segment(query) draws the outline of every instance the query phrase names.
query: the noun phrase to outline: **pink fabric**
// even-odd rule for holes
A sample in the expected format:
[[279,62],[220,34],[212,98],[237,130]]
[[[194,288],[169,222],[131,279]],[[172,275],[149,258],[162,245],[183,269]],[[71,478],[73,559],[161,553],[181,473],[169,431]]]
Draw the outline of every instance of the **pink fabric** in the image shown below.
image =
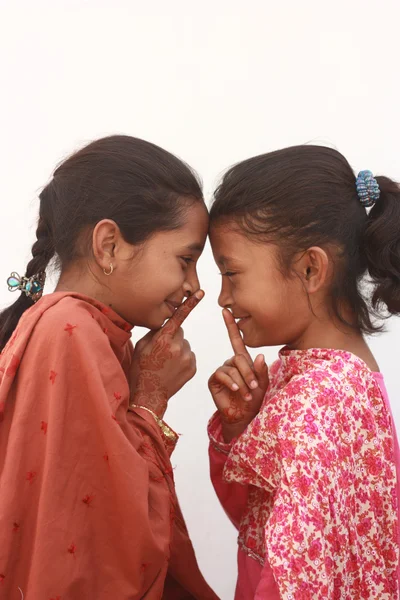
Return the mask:
[[[213,432],[209,431],[211,442],[209,448],[211,481],[223,508],[235,527],[239,529],[241,520],[248,500],[249,487],[236,483],[226,483],[223,478],[223,470],[232,444],[225,444],[222,439],[220,422]],[[273,572],[267,560],[263,565],[239,548],[238,553],[238,577],[234,600],[280,600],[279,592],[274,579]]]
[[[361,598],[398,599],[398,551],[400,480],[400,454],[396,433],[382,374],[371,372],[361,360],[345,352],[312,350],[303,352],[284,350],[271,370],[271,383],[259,415],[242,435],[230,445],[223,443],[219,418],[216,414],[209,424],[211,477],[219,499],[235,526],[239,528],[238,579],[235,600],[322,599],[335,599],[344,593],[346,600]],[[342,413],[342,403],[358,420],[354,431],[353,415],[347,422],[341,418],[334,428],[344,424],[345,436],[358,435],[353,448],[357,460],[364,460],[368,474],[361,485],[355,474],[356,501],[362,506],[365,494],[376,494],[375,485],[382,486],[381,495],[386,502],[377,511],[380,530],[388,532],[389,538],[375,538],[377,552],[365,552],[369,542],[368,530],[362,532],[365,536],[358,541],[360,554],[352,560],[349,580],[349,562],[342,559],[342,571],[331,580],[321,563],[319,569],[311,569],[306,559],[318,557],[319,540],[324,545],[325,561],[332,558],[329,554],[329,538],[303,537],[302,563],[292,536],[303,534],[297,517],[288,533],[284,530],[275,538],[280,522],[276,520],[276,498],[280,509],[285,492],[304,497],[294,501],[304,510],[303,501],[315,484],[310,479],[304,489],[281,490],[296,478],[285,480],[278,471],[283,468],[285,474],[292,464],[282,459],[282,453],[290,452],[291,429],[297,429],[305,417],[305,436],[301,437],[295,452],[303,452],[310,462],[318,463],[320,455],[312,452],[317,432],[325,422],[315,407],[318,390],[323,395],[317,405],[323,407],[326,398],[331,398],[330,407],[334,407],[336,415],[329,411],[332,420]],[[354,536],[370,522],[371,513],[361,514],[351,507],[348,514],[355,520],[355,526],[343,516],[341,526]],[[280,415],[275,408],[278,397],[288,400],[285,413]],[[363,437],[371,442],[372,452],[361,450],[357,443]],[[368,565],[360,580],[355,580],[355,574],[362,564]],[[333,559],[337,558],[345,545],[344,556],[351,546],[342,543]],[[383,576],[376,567],[378,559],[386,565]],[[280,569],[281,551],[288,562],[285,569]],[[317,389],[311,385],[311,372],[319,383]],[[311,495],[313,504],[308,508],[311,514],[315,507],[316,497]],[[283,526],[291,520],[289,512],[281,522]],[[331,379],[331,386],[321,387],[321,382]],[[368,462],[372,457],[381,467],[375,471],[376,464]],[[327,440],[325,445],[327,452],[333,451]],[[310,403],[313,408],[313,419],[309,418]],[[331,510],[338,512],[332,498]],[[303,437],[307,443],[300,449]],[[347,466],[346,477],[352,476]],[[305,512],[298,512],[301,521]],[[367,438],[365,433],[375,433]],[[276,434],[278,444],[274,448]]]
[[[397,433],[388,395],[383,375],[382,373],[373,373],[375,379],[380,388],[385,405],[391,416],[393,427],[394,448],[397,480],[397,493],[398,513],[399,517],[398,522],[398,530],[399,548],[400,546],[400,451]],[[400,585],[400,561],[399,559],[398,570],[398,575],[399,587]]]

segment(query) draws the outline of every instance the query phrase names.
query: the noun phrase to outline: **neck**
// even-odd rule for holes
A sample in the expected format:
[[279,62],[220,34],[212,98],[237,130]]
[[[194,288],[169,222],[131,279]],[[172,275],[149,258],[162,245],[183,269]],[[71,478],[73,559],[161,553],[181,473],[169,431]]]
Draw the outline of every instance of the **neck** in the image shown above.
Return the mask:
[[372,371],[379,371],[379,367],[368,345],[360,331],[356,329],[345,325],[328,317],[324,319],[315,319],[303,333],[290,347],[298,349],[323,348],[335,349],[348,351],[362,359]]
[[109,304],[107,296],[107,289],[101,286],[94,274],[90,271],[78,268],[74,266],[61,272],[59,280],[55,289],[56,292],[73,292],[87,296],[96,300],[104,304]]

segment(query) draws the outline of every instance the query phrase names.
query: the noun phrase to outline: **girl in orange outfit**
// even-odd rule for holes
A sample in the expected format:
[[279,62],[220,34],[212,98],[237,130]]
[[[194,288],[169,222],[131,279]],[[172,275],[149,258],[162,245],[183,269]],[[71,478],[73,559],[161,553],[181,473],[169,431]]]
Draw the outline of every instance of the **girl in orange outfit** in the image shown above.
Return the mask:
[[[8,281],[9,289],[20,292],[18,300],[0,315],[0,482],[0,597],[9,600],[107,600],[216,598],[200,573],[176,497],[170,456],[178,437],[162,420],[169,399],[195,374],[195,358],[180,326],[202,296],[195,268],[207,235],[208,217],[198,179],[185,163],[153,144],[127,136],[115,136],[93,142],[63,162],[41,194],[37,237],[24,278],[14,272]],[[55,256],[62,272],[55,292],[41,298],[48,264]],[[133,324],[150,330],[133,351],[130,339]]]

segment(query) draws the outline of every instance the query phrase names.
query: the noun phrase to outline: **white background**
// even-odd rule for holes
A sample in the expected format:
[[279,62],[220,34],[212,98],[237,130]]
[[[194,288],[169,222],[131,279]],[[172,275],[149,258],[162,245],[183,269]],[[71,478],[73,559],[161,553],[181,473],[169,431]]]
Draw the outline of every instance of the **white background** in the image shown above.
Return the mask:
[[[272,1],[203,0],[199,2],[181,1],[64,0],[0,1],[0,204],[1,208],[0,267],[0,304],[11,301],[4,282],[11,270],[24,272],[34,235],[37,190],[46,182],[57,162],[81,144],[109,133],[124,133],[148,139],[181,156],[202,174],[208,200],[218,175],[232,163],[256,154],[289,145],[314,141],[335,146],[344,153],[356,170],[368,169],[400,179],[399,142],[399,35],[400,5],[398,0]],[[224,600],[232,599],[236,575],[236,535],[215,499],[208,477],[206,422],[214,409],[205,384],[210,373],[231,354],[216,301],[220,281],[208,247],[199,264],[201,283],[208,294],[184,327],[198,358],[198,374],[171,403],[167,420],[183,435],[173,459],[179,496],[203,572]],[[386,378],[396,419],[400,425],[398,362],[396,351],[400,322],[392,319],[388,333],[370,342]],[[273,359],[276,349],[268,349],[267,360]]]

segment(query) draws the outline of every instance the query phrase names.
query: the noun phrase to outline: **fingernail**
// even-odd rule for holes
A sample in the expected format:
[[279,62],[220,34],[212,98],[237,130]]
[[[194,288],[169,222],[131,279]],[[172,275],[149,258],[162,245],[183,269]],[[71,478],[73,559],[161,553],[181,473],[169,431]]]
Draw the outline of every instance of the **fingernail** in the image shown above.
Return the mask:
[[252,400],[252,395],[248,393],[248,394],[245,395],[245,399],[248,401]]
[[204,292],[203,290],[200,290],[196,291],[194,295],[197,299],[201,300],[204,296]]
[[251,381],[250,386],[253,390],[254,389],[258,387],[258,384],[256,380],[252,380],[254,381]]
[[232,389],[232,390],[236,391],[240,388],[239,387],[238,385],[234,383],[234,385],[233,383],[231,387]]

